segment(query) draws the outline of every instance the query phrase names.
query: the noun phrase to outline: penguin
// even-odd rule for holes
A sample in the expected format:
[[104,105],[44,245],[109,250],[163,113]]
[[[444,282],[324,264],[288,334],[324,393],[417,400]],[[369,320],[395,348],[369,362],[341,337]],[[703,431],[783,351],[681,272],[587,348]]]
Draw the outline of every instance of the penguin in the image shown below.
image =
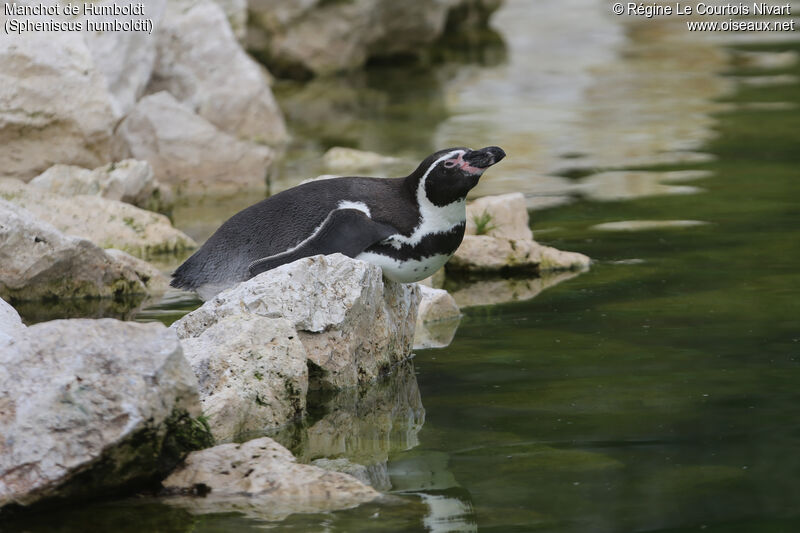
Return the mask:
[[502,160],[506,154],[500,147],[492,146],[481,149],[451,148],[431,153],[409,176],[398,178],[345,177],[312,181],[293,187],[261,201],[232,216],[190,257],[173,272],[171,286],[194,291],[205,301],[226,288],[287,263],[313,255],[339,253],[377,265],[388,279],[403,283],[419,281],[433,274],[453,255],[463,239],[466,223],[466,197],[486,169]]

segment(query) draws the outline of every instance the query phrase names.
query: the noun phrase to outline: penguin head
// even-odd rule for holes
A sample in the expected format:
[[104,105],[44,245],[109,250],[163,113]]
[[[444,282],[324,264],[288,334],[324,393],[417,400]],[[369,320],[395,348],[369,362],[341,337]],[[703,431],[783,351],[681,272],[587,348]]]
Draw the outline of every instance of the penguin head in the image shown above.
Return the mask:
[[451,148],[439,151],[427,157],[412,174],[408,177],[414,190],[423,187],[425,197],[436,206],[444,206],[456,201],[464,199],[469,191],[476,186],[483,172],[489,167],[503,159],[506,154],[502,149],[496,146],[491,146],[476,150],[471,150],[467,148]]

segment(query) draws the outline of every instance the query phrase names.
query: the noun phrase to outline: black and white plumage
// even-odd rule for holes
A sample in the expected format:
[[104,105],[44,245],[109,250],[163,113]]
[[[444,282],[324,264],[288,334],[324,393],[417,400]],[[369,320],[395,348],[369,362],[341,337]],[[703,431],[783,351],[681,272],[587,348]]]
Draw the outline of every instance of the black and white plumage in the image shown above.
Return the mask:
[[224,223],[205,244],[173,273],[172,286],[195,291],[206,300],[226,288],[263,272],[304,257],[339,252],[380,266],[387,278],[401,282],[418,281],[431,275],[451,257],[463,239],[466,221],[466,195],[477,183],[484,170],[506,156],[502,149],[493,146],[477,150],[454,148],[439,151],[429,156],[408,177],[391,179],[362,177],[346,177],[312,181],[281,192],[241,211]]

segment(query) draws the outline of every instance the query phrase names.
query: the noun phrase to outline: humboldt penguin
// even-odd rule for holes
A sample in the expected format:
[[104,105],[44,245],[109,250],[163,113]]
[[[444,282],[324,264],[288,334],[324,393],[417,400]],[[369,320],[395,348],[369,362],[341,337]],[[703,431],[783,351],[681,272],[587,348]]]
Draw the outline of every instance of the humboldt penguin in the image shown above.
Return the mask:
[[492,146],[481,149],[449,148],[430,155],[408,176],[400,178],[343,177],[311,181],[278,193],[239,212],[226,221],[205,243],[173,273],[172,286],[197,292],[204,300],[237,283],[284,264],[313,255],[339,253],[377,265],[388,279],[403,283],[418,281],[431,275],[446,263],[462,242],[466,223],[466,197],[486,169],[504,158],[506,153],[499,147]]

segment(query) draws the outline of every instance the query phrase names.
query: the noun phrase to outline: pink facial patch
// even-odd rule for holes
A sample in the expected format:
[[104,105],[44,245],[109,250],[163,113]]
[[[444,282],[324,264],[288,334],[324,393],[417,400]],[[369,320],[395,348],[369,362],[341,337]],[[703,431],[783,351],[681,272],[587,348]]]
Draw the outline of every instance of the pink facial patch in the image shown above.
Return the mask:
[[463,153],[459,153],[458,157],[446,161],[445,164],[449,167],[458,166],[458,168],[466,173],[474,175],[475,174],[479,174],[483,172],[486,168],[475,167],[471,165],[463,159]]

